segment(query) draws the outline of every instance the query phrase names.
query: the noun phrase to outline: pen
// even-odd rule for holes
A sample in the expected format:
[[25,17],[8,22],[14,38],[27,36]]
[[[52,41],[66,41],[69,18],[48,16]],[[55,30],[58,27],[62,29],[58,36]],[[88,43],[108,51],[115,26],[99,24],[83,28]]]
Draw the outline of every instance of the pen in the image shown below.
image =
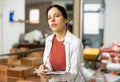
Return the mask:
[[[45,70],[46,68],[47,61],[49,57],[48,55],[45,61],[45,63],[43,63],[43,66]],[[40,73],[39,69],[35,68],[34,69],[34,73],[36,73],[40,74]]]

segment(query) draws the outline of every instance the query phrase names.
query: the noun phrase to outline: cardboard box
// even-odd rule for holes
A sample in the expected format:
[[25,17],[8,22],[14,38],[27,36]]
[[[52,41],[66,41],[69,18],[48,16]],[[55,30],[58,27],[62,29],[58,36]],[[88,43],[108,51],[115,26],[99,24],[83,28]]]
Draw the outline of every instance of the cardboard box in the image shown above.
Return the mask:
[[[11,48],[10,51],[10,53],[14,53],[18,52],[18,48]],[[9,57],[13,60],[14,59],[18,59],[18,54],[10,56]]]
[[18,51],[18,48],[11,48],[10,51],[10,53],[14,53]]
[[26,47],[21,47],[20,46],[19,51],[25,51],[29,49]]
[[9,56],[3,56],[5,57],[0,57],[0,64],[4,65],[8,65],[9,60]]
[[8,67],[4,65],[0,65],[0,82],[8,82],[7,75],[7,71]]
[[15,67],[9,67],[8,70],[8,76],[19,78],[24,78],[33,74],[33,68],[24,66],[17,66]]
[[85,48],[83,52],[84,56],[84,59],[87,60],[91,60],[95,61],[100,52],[98,48]]
[[12,67],[11,66],[13,67],[14,66],[20,66],[21,64],[21,60],[19,59],[15,59],[17,60],[10,60],[8,64],[8,66]]
[[22,58],[21,61],[21,65],[25,66],[29,66],[33,67],[40,66],[38,65],[42,64],[42,58],[38,57],[24,57],[26,58]]
[[21,80],[21,78],[19,78],[8,76],[8,82],[15,82],[19,80]]
[[27,57],[43,57],[44,50],[43,52],[43,50],[41,51],[36,52],[32,52],[28,54],[27,53]]

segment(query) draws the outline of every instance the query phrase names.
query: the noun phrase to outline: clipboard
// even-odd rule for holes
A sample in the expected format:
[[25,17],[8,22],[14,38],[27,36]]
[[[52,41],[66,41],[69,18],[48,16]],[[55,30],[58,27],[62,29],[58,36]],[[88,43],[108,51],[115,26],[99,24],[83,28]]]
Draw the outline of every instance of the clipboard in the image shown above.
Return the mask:
[[42,73],[44,72],[40,73],[39,71],[40,70],[35,68],[34,71],[34,73],[41,74],[49,74],[47,75],[52,74],[58,75],[65,74],[67,72],[65,71],[53,71]]
[[65,71],[52,71],[54,72],[50,72],[42,73],[43,74],[53,74],[57,75],[64,74],[67,72]]

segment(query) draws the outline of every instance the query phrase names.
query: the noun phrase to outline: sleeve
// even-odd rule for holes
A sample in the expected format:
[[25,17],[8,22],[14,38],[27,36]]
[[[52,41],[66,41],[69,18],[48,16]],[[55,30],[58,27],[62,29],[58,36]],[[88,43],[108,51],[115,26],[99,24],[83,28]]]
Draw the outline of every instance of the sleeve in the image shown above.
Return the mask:
[[83,49],[81,41],[80,40],[76,42],[74,43],[76,44],[72,44],[72,46],[70,50],[72,49],[70,58],[70,62],[71,66],[70,64],[70,70],[66,73],[62,75],[57,75],[53,77],[50,81],[50,82],[57,81],[70,81],[74,80],[77,76],[77,75],[79,72],[80,67],[83,60]]
[[49,40],[46,40],[45,45],[44,53],[43,58],[43,62],[46,67],[48,67],[48,68],[51,72],[53,70],[49,61],[49,54],[50,46],[50,42],[47,41]]

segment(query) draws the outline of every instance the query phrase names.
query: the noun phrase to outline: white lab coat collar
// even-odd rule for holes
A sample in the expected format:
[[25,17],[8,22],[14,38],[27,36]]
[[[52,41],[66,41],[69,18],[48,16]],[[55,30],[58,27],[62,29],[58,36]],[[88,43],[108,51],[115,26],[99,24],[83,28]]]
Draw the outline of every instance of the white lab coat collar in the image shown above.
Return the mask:
[[[64,42],[66,42],[70,43],[70,40],[71,38],[69,34],[72,34],[67,30]],[[48,37],[48,41],[52,41],[54,36],[55,36],[55,33],[52,34],[52,35]]]

